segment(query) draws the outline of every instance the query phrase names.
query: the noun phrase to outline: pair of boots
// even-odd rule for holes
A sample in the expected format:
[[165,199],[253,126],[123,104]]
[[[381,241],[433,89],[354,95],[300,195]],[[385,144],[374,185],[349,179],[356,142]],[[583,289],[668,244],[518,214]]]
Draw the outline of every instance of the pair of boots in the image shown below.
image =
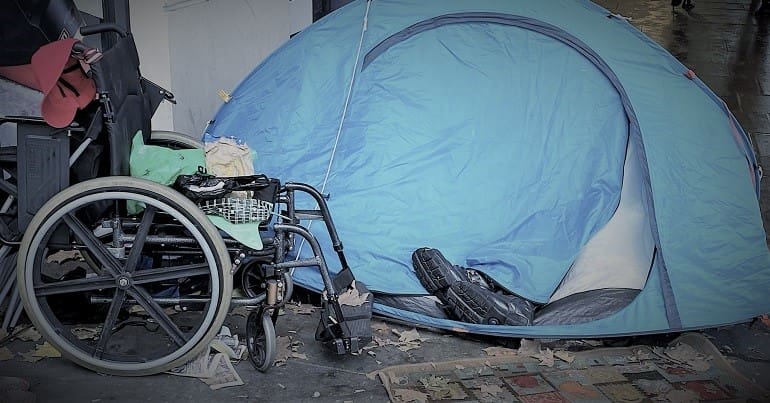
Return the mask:
[[494,292],[484,278],[477,271],[450,264],[439,250],[428,248],[421,248],[412,253],[412,261],[416,275],[426,290],[440,299],[444,304],[446,310],[458,320],[471,323],[495,325],[514,325],[519,326],[532,324],[535,307],[530,301],[514,295]]

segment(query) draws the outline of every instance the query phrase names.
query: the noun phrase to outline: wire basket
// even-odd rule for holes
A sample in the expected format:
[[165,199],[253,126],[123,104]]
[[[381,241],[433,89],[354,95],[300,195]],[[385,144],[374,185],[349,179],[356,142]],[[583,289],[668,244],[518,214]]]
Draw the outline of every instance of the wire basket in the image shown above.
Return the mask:
[[226,198],[220,198],[218,199],[206,200],[199,203],[201,210],[206,214],[219,216],[234,224],[242,224],[256,222],[260,223],[269,220],[273,207],[273,203],[264,200],[254,199]]

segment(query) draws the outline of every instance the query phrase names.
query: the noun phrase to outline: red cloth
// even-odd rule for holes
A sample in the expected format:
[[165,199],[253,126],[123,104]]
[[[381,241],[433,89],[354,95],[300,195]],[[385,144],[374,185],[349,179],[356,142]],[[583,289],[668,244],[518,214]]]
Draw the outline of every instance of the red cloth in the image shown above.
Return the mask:
[[39,48],[34,54],[29,65],[0,67],[0,74],[19,83],[42,92],[44,96],[41,105],[41,115],[49,125],[58,128],[66,127],[72,122],[78,109],[83,109],[95,99],[96,89],[93,80],[87,77],[79,61],[70,57],[73,45],[78,41],[72,37],[47,44]]

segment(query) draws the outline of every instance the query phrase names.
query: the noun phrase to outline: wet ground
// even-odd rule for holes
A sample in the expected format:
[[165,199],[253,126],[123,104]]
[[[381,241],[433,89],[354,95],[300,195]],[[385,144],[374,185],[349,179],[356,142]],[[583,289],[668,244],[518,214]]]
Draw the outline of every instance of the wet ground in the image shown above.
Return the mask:
[[[337,357],[313,340],[319,314],[305,315],[289,311],[278,320],[277,334],[285,340],[291,337],[299,355],[263,374],[258,372],[245,360],[234,367],[246,385],[213,391],[199,380],[165,375],[137,378],[124,378],[99,375],[59,358],[48,358],[36,363],[25,362],[18,358],[0,362],[0,376],[20,376],[29,380],[39,401],[107,402],[112,401],[356,401],[387,401],[387,394],[377,379],[369,379],[365,374],[391,365],[484,356],[483,348],[499,344],[498,340],[466,337],[420,330],[421,341],[418,348],[406,351],[397,344],[380,347],[358,356]],[[618,14],[631,18],[632,23],[690,67],[725,101],[743,126],[751,134],[762,165],[770,168],[770,53],[768,49],[770,17],[756,18],[752,10],[758,6],[750,1],[696,0],[696,8],[689,13],[680,8],[672,10],[668,0],[596,0],[599,4]],[[762,386],[770,386],[770,339],[767,326],[758,322],[708,330],[704,332],[739,371]],[[392,330],[407,331],[410,327],[375,320],[376,335],[395,342],[398,338]],[[770,178],[762,179],[763,198],[761,205],[765,228],[770,228]],[[670,339],[664,337],[608,340],[606,345],[661,344]],[[235,332],[243,334],[244,317],[232,314],[228,323]],[[32,349],[33,342],[15,341],[6,346],[14,353]]]

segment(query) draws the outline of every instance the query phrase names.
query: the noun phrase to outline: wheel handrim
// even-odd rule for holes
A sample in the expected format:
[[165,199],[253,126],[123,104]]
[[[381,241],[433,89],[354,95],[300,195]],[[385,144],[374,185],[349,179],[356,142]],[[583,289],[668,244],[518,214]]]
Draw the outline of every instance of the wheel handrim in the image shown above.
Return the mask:
[[[93,367],[121,371],[145,370],[166,365],[193,349],[209,329],[215,318],[221,295],[221,278],[213,249],[203,234],[190,219],[163,201],[141,194],[122,191],[96,193],[73,199],[55,210],[38,228],[27,252],[27,262],[32,262],[34,269],[25,271],[25,282],[28,298],[28,310],[36,323],[58,348]],[[201,261],[196,264],[161,267],[156,270],[139,269],[142,253],[129,251],[124,263],[114,258],[89,228],[73,213],[85,206],[109,198],[139,201],[147,206],[134,237],[139,239],[151,230],[154,215],[159,213],[171,216],[184,228],[200,247]],[[52,283],[43,282],[44,259],[50,258],[48,246],[54,233],[63,224],[72,231],[80,243],[97,247],[88,249],[88,253],[93,253],[103,269],[101,274],[94,269],[91,277],[78,280],[65,280]],[[65,324],[48,299],[57,295],[84,293],[112,288],[112,299],[102,322],[102,329],[109,327],[112,331],[99,333],[97,340],[83,341],[73,331],[74,324]],[[178,319],[159,306],[151,293],[151,287],[173,279],[205,277],[209,280],[208,299],[192,331],[184,331]],[[117,304],[117,300],[133,301],[150,316],[143,321],[145,330],[151,333],[160,330],[173,342],[157,356],[131,354],[126,350],[115,352],[116,345],[110,343],[119,331],[131,324],[118,320],[125,308],[124,303]],[[147,244],[136,240],[131,250],[141,251]],[[157,327],[154,331],[148,327],[154,321]],[[151,339],[145,337],[144,343]]]

